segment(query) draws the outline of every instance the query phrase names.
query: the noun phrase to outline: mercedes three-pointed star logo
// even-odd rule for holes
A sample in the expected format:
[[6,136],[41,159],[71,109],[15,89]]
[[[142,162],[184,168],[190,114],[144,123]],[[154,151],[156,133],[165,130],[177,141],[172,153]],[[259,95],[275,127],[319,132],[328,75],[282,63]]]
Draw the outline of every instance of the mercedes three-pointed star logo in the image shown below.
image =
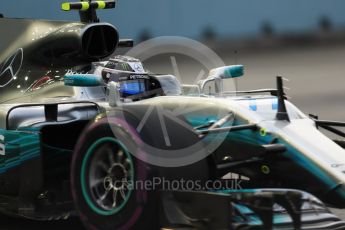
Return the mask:
[[5,61],[2,66],[0,72],[0,87],[4,87],[8,85],[9,83],[13,81],[16,76],[19,72],[22,66],[23,60],[23,49],[21,48],[19,48],[16,52]]

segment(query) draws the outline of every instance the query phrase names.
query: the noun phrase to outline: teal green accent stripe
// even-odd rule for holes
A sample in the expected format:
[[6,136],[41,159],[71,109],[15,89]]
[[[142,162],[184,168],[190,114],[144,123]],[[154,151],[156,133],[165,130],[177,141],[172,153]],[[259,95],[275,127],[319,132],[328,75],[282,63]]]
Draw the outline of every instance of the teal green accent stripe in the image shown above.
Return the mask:
[[57,153],[62,153],[66,154],[64,153],[68,154],[73,153],[73,150],[66,149],[54,147],[49,145],[45,144],[42,143],[42,146],[54,151]]
[[76,86],[85,87],[100,86],[101,84],[101,80],[99,76],[88,74],[76,74],[72,75],[65,75],[64,78],[64,84],[67,86]]
[[223,190],[219,190],[217,191],[216,189],[216,192],[225,193],[255,193],[261,191],[260,189],[244,189],[238,190],[230,189],[227,189]]
[[35,158],[40,156],[40,152],[38,151],[28,154],[16,160],[5,164],[0,166],[0,174],[3,173],[4,173],[9,170],[20,165],[21,165],[22,162]]
[[13,161],[17,161],[23,159],[23,157],[27,156],[28,155],[35,154],[39,153],[39,148],[37,148],[21,153],[21,155],[7,159],[6,159],[4,163],[0,164],[0,166],[4,164],[5,162],[5,164],[9,163]]
[[229,67],[225,69],[224,74],[227,77],[231,78],[235,78],[240,77],[244,75],[244,69],[243,65],[238,65],[234,66],[229,66]]
[[[27,137],[22,137],[12,141],[7,142],[5,143],[10,145],[13,144],[18,144],[19,142],[19,144],[24,141],[28,139],[32,139],[32,136],[25,136]],[[37,144],[37,142],[35,141],[31,141],[33,142],[25,143],[25,145],[30,144]]]
[[40,136],[39,132],[29,131],[23,131],[16,130],[12,131],[0,129],[0,134],[5,137],[5,142],[6,156],[0,156],[0,174],[20,165],[26,161],[40,156]]

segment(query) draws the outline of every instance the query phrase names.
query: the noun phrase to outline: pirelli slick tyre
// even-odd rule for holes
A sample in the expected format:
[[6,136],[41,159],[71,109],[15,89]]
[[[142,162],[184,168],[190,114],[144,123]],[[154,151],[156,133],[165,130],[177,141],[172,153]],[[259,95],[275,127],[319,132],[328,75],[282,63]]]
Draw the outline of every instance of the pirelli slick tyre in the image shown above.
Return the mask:
[[[71,167],[71,187],[73,200],[77,211],[83,223],[87,229],[98,230],[131,229],[159,229],[159,217],[155,191],[148,191],[143,188],[134,186],[135,181],[144,181],[150,178],[151,174],[149,166],[133,156],[129,151],[140,151],[138,145],[139,137],[126,121],[117,119],[116,121],[111,122],[112,127],[110,128],[108,119],[104,118],[86,128],[77,143],[72,160]],[[122,142],[125,138],[126,145]]]

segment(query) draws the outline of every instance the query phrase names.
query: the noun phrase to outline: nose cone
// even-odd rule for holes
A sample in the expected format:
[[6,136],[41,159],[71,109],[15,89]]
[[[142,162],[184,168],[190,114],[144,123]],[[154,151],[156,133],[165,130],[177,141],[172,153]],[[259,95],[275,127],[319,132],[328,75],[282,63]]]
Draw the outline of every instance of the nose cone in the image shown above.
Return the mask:
[[321,133],[309,119],[302,119],[300,120],[293,120],[290,124],[285,126],[280,129],[280,135],[294,147],[304,155],[309,158],[320,166],[328,169],[331,171],[337,171],[345,183],[345,174],[342,172],[345,172],[345,150],[322,133]]
[[[308,119],[295,119],[290,121],[292,122],[279,121],[274,124],[277,134],[285,144],[288,150],[286,153],[289,158],[295,163],[309,172],[309,175],[300,174],[296,174],[298,183],[297,187],[314,193],[325,202],[335,205],[340,208],[345,208],[345,150],[319,131],[312,120]],[[303,177],[305,181],[303,183]]]

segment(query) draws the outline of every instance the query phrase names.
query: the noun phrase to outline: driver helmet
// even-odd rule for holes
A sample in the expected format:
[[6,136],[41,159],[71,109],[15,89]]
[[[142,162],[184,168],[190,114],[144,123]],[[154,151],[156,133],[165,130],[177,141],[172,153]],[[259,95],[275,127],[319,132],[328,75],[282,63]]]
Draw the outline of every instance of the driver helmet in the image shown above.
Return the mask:
[[141,61],[133,57],[117,55],[117,56],[112,57],[107,61],[93,63],[94,74],[101,75],[103,80],[106,84],[110,81],[118,82],[120,87],[119,88],[121,98],[126,98],[134,101],[158,96],[171,95],[181,95],[181,86],[176,77],[169,75],[154,75],[146,71]]

